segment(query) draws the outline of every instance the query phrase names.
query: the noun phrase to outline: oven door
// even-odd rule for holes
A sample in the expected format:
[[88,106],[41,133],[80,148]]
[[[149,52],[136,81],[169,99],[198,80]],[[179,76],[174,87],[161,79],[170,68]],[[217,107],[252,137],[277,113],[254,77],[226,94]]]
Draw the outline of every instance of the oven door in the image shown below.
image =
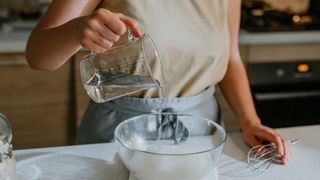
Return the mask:
[[[306,62],[300,63],[275,63],[255,64],[251,64],[248,69],[249,80],[253,97],[257,112],[263,124],[275,128],[307,125],[320,124],[320,63],[316,62]],[[302,68],[298,66],[302,64],[307,71],[299,72]]]
[[255,104],[258,114],[262,121],[262,123],[268,126],[276,128],[284,127],[297,126],[317,124],[320,124],[320,90],[306,90],[304,91],[287,91],[265,92],[260,92],[254,91],[253,95]]

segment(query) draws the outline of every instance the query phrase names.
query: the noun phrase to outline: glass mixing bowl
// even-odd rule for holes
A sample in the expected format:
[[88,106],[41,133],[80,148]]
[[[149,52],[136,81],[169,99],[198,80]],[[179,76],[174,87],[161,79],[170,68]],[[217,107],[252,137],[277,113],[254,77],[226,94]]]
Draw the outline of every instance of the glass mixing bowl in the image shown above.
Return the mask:
[[184,114],[176,114],[166,113],[166,116],[175,116],[178,121],[188,130],[188,137],[182,142],[177,142],[172,135],[163,135],[168,133],[160,130],[159,117],[164,117],[157,114],[149,114],[133,117],[121,123],[115,130],[115,140],[118,147],[118,153],[122,161],[134,176],[141,180],[200,180],[217,165],[217,162],[223,150],[226,139],[226,131],[220,125],[213,121],[202,117],[195,116]]

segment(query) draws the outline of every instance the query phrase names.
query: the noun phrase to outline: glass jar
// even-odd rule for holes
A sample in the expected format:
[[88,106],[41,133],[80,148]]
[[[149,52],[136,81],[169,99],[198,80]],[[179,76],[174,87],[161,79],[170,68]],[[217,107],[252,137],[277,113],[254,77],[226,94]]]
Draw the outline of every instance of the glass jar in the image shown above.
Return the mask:
[[10,124],[9,122],[4,115],[0,113],[0,180],[15,180],[16,178],[16,173],[15,160],[12,153],[12,143],[11,145],[12,136]]

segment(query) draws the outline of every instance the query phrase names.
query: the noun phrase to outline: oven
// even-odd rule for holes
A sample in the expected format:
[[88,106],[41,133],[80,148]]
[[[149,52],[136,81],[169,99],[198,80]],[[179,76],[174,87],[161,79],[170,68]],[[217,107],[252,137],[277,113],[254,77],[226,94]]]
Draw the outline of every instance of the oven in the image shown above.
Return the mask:
[[250,63],[248,66],[248,76],[253,97],[257,112],[263,124],[275,128],[307,125],[320,124],[320,61],[294,61],[296,62],[262,63]]

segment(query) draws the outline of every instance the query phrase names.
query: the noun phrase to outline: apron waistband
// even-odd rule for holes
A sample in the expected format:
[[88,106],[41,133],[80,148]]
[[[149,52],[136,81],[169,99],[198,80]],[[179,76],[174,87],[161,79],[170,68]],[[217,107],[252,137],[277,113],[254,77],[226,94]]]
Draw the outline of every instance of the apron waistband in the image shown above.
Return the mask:
[[172,108],[178,112],[184,112],[194,108],[199,105],[208,100],[212,100],[215,89],[213,85],[202,92],[194,96],[183,97],[175,98],[167,98],[169,97],[161,98],[140,98],[127,96],[116,99],[108,102],[102,103],[103,106],[110,109],[122,111],[131,111],[145,113],[149,113],[153,110],[158,109],[162,106],[162,108]]

